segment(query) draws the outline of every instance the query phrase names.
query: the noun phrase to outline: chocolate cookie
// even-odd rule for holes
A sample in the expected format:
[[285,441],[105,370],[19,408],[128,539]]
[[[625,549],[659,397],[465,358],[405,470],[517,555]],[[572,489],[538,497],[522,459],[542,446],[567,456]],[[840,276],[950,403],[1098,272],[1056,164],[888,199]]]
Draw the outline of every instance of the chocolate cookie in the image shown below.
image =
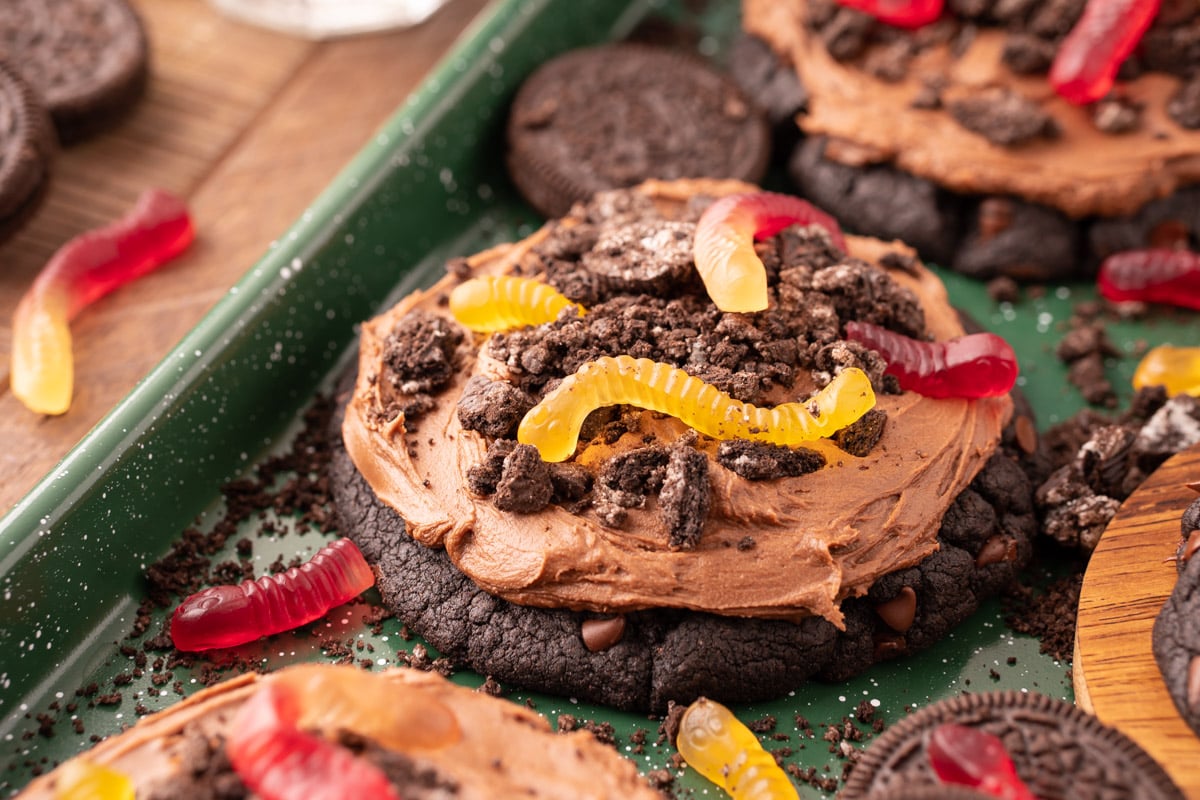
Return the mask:
[[1176,585],[1154,622],[1152,637],[1153,653],[1169,693],[1181,717],[1200,736],[1200,626],[1196,623],[1200,615],[1200,558],[1194,557],[1200,546],[1200,499],[1190,505],[1181,518],[1181,542],[1177,552],[1178,577]]
[[807,102],[795,116],[801,139],[788,170],[802,192],[834,212],[854,231],[881,237],[899,236],[932,260],[983,280],[1002,275],[1024,281],[1047,281],[1092,274],[1101,259],[1116,249],[1197,244],[1194,203],[1187,203],[1196,179],[1187,167],[1200,153],[1200,82],[1190,78],[1200,65],[1197,49],[1180,46],[1200,32],[1200,15],[1193,9],[1159,12],[1142,41],[1155,55],[1126,61],[1119,74],[1119,88],[1097,102],[1075,104],[1057,94],[1046,75],[1083,7],[1081,3],[1026,4],[952,3],[937,19],[912,27],[893,27],[863,12],[822,0],[748,0],[743,7],[744,28],[767,45],[739,48],[759,53],[767,47],[777,60],[775,73],[764,72],[761,60],[730,61],[734,74],[753,99],[761,91],[770,103],[778,74],[797,77]]
[[572,204],[602,190],[631,186],[649,178],[716,177],[757,181],[764,175],[770,153],[770,136],[766,119],[733,82],[704,63],[683,53],[644,45],[618,44],[575,50],[545,63],[524,82],[512,105],[507,128],[507,166],[514,183],[531,205],[549,218],[565,214]]
[[1124,734],[1068,703],[1040,694],[1012,690],[960,696],[933,704],[891,725],[867,750],[853,768],[840,797],[849,800],[894,797],[893,792],[940,784],[930,765],[927,750],[928,737],[939,724],[952,723],[979,728],[1001,739],[1021,779],[1039,800],[1091,799],[1109,797],[1182,800],[1183,794],[1166,773],[1146,752]]
[[[886,379],[877,353],[839,338],[840,318],[869,318],[899,331],[961,335],[962,326],[935,278],[905,251],[863,239],[847,243],[860,257],[843,252],[819,229],[794,226],[762,242],[757,250],[777,290],[778,309],[759,314],[721,314],[686,272],[660,289],[654,279],[687,259],[694,220],[715,194],[744,194],[746,184],[691,181],[603,193],[528,239],[459,262],[437,288],[412,295],[365,325],[358,372],[340,430],[346,450],[335,455],[333,485],[342,527],[378,569],[380,593],[399,617],[451,659],[515,685],[631,709],[657,709],[704,694],[730,703],[774,697],[811,678],[842,680],[880,660],[927,648],[1009,581],[1029,556],[1034,521],[1031,486],[1003,432],[1009,397],[942,403],[900,390]],[[787,448],[746,438],[717,441],[636,406],[610,406],[591,413],[574,456],[542,462],[536,448],[511,437],[534,400],[586,361],[623,352],[691,367],[695,375],[746,402],[763,402],[847,367],[861,368],[879,387],[878,406],[833,438]],[[573,299],[587,297],[587,312],[483,337],[463,329],[440,300],[464,277],[499,270],[545,279]]]
[[57,149],[55,134],[49,116],[30,87],[7,62],[0,60],[0,242],[16,232],[41,204],[48,189],[52,162]]
[[0,6],[0,58],[15,64],[49,110],[62,143],[76,142],[105,128],[120,119],[144,93],[148,77],[148,42],[140,17],[125,0],[8,0]]
[[340,443],[340,414],[336,420],[331,473],[340,529],[354,540],[378,573],[377,587],[385,604],[411,629],[456,663],[506,684],[630,710],[663,711],[669,701],[686,704],[701,695],[727,702],[751,702],[777,697],[811,679],[841,681],[863,672],[874,663],[926,649],[977,610],[980,602],[1011,582],[1031,553],[1031,539],[1036,529],[1028,480],[1006,452],[996,454],[946,515],[939,537],[940,550],[917,566],[882,578],[865,598],[844,600],[845,631],[816,616],[798,622],[733,618],[698,612],[651,610],[615,615],[518,605],[487,593],[455,567],[445,552],[414,542],[398,513],[377,498]]
[[[453,683],[436,674],[405,668],[371,673],[352,665],[304,664],[263,675],[250,673],[215,684],[110,736],[85,753],[38,777],[17,795],[22,800],[54,800],[70,796],[136,796],[140,800],[186,800],[269,796],[367,798],[590,797],[611,799],[664,800],[629,761],[587,731],[555,732],[543,716],[516,704]],[[80,761],[112,771],[101,779],[81,769]]]

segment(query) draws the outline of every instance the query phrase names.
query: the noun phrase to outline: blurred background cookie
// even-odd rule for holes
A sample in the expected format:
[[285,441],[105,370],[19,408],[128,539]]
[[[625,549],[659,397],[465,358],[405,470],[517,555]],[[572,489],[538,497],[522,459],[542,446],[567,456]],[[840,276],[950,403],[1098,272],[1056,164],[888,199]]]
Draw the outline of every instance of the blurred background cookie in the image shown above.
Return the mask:
[[523,84],[512,105],[507,132],[507,164],[512,179],[526,200],[545,216],[563,216],[574,203],[602,190],[633,186],[649,178],[673,179],[695,177],[735,178],[755,182],[764,176],[770,151],[770,135],[765,117],[730,79],[685,53],[643,45],[620,44],[574,50],[544,64]]
[[48,187],[53,157],[57,149],[57,143],[50,117],[29,86],[8,63],[0,61],[0,241],[7,239],[32,215],[44,198]]
[[147,36],[139,16],[125,0],[5,0],[0,5],[0,57],[15,65],[48,108],[63,144],[79,141],[117,122],[145,92],[149,68]]

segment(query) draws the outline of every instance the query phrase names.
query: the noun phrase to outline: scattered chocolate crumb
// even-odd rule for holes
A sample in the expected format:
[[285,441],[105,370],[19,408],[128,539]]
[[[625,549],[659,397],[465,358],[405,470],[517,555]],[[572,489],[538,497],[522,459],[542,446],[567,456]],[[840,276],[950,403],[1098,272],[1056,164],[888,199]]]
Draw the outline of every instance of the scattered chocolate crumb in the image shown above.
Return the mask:
[[948,109],[957,122],[965,128],[984,137],[994,144],[1006,147],[1016,146],[1038,138],[1052,138],[1058,134],[1058,127],[1054,120],[1035,103],[1021,95],[1005,88],[991,87],[950,103]]
[[795,477],[815,471],[825,466],[826,460],[822,454],[812,449],[801,447],[794,448],[746,439],[723,440],[718,446],[716,458],[718,463],[746,480],[767,480],[783,477]]
[[839,448],[851,455],[859,457],[864,457],[870,453],[883,435],[887,420],[887,412],[878,408],[872,408],[856,421],[835,433],[832,439]]
[[698,544],[711,502],[711,493],[709,489],[709,463],[707,455],[682,442],[672,447],[664,472],[664,477],[659,499],[660,513],[668,531],[670,548],[678,550],[691,550]]

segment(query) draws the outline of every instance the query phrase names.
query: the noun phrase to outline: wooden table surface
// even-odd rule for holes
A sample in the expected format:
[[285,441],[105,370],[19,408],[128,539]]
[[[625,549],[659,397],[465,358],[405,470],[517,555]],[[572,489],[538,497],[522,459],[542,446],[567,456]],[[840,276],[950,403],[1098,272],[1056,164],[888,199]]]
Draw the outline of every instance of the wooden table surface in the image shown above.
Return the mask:
[[[49,196],[35,218],[14,238],[0,244],[0,515],[6,512],[118,402],[226,292],[296,218],[414,88],[485,5],[485,0],[451,0],[424,23],[408,29],[322,42],[305,41],[222,18],[205,0],[132,0],[146,22],[152,49],[152,76],[148,92],[132,115],[110,132],[61,152],[56,162]],[[189,252],[160,270],[118,290],[82,312],[72,325],[77,382],[72,406],[64,416],[34,415],[10,394],[8,378],[12,314],[21,295],[53,252],[71,236],[118,218],[130,208],[143,189],[157,185],[187,197],[199,235]]]

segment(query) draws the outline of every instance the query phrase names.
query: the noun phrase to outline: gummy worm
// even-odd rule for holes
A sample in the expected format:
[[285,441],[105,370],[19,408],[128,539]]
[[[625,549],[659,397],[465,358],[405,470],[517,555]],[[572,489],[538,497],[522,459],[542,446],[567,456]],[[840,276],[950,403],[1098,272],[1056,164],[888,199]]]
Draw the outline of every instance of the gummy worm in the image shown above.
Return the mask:
[[874,406],[875,396],[866,374],[854,367],[844,370],[810,400],[763,408],[737,401],[713,386],[669,364],[623,355],[600,358],[584,364],[573,374],[568,376],[523,417],[518,429],[518,441],[536,446],[543,460],[551,462],[563,461],[574,453],[583,421],[592,410],[611,405],[624,404],[672,415],[698,431],[718,439],[747,438],[789,446],[827,436],[854,422]]
[[772,755],[766,752],[755,735],[723,705],[701,697],[688,706],[681,719],[676,741],[677,749],[689,765],[706,778],[726,790],[734,800],[788,800],[799,797],[796,789]]
[[[534,326],[554,321],[562,310],[575,304],[548,284],[536,280],[512,276],[493,276],[470,279],[455,287],[449,298],[450,310],[457,321],[469,329],[479,332],[495,332],[523,326]],[[577,306],[580,314],[584,313],[582,308]]]
[[235,771],[250,790],[264,800],[339,800],[352,797],[400,800],[399,796],[381,769],[347,750],[320,737],[300,730],[298,724],[302,709],[302,697],[295,693],[268,683],[261,686],[239,709],[226,740],[226,752]]
[[155,189],[144,192],[128,215],[107,226],[78,235],[60,248],[43,268],[17,306],[13,322],[11,386],[14,395],[32,411],[45,414],[65,414],[72,400],[74,372],[69,323],[80,310],[118,287],[157,268],[183,251],[194,238],[193,226],[183,202],[167,192]]
[[1120,252],[1109,256],[1102,262],[1097,281],[1098,290],[1106,298],[1113,301],[1138,301],[1160,303],[1196,309],[1200,309],[1200,255],[1186,250],[1150,249]]
[[341,538],[322,548],[306,563],[278,575],[272,575],[234,585],[215,586],[197,592],[185,599],[173,613],[170,632],[175,646],[178,650],[194,651],[235,646],[269,635],[289,630],[320,618],[331,609],[352,599],[374,584],[375,577],[357,547],[349,539]]
[[943,723],[934,728],[930,736],[927,752],[930,763],[939,779],[945,783],[966,786],[1005,800],[1038,800],[1017,775],[1016,768],[999,738],[978,728],[951,723]]
[[1110,90],[1121,65],[1135,49],[1159,10],[1161,0],[1087,0],[1082,15],[1060,45],[1049,72],[1049,81],[1059,95],[1072,104],[1083,105],[1103,98]]
[[852,321],[845,323],[846,337],[878,352],[887,363],[886,374],[894,375],[902,388],[930,397],[982,398],[1002,395],[1010,391],[1015,383],[1019,369],[1014,351],[1004,339],[992,333],[976,333],[941,342],[920,341],[869,323]]
[[1174,347],[1167,344],[1153,348],[1145,354],[1135,370],[1132,380],[1134,388],[1139,389],[1149,386],[1162,385],[1170,396],[1181,394],[1200,396],[1200,347]]
[[793,196],[767,192],[727,196],[715,201],[702,215],[695,230],[693,256],[697,269],[709,295],[718,309],[728,312],[750,312],[765,310],[768,304],[766,270],[754,249],[754,240],[769,237],[793,224],[818,225],[826,230],[834,244],[844,251],[846,243],[836,220],[805,201]]
[[942,13],[945,0],[837,0],[839,5],[861,11],[888,25],[905,28],[917,28],[936,21]]
[[56,800],[134,800],[135,796],[134,784],[129,776],[112,768],[76,758],[64,765],[56,780]]

